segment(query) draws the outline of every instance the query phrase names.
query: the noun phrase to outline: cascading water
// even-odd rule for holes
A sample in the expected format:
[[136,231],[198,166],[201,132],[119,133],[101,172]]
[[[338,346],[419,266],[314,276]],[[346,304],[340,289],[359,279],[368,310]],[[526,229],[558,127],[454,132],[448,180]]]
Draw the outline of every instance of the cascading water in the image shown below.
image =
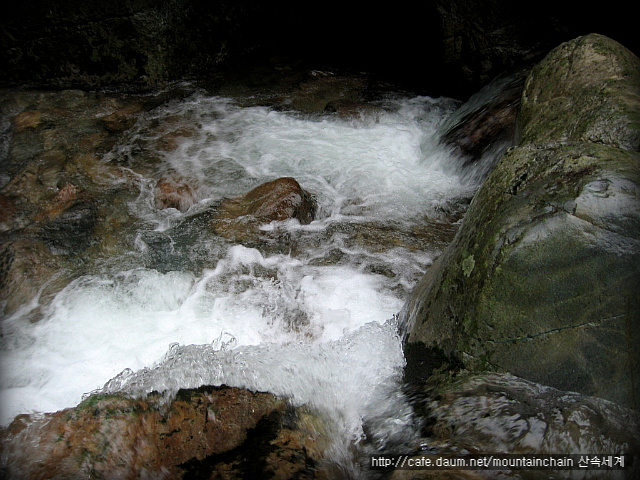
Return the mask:
[[[428,219],[437,217],[472,194],[477,185],[466,183],[450,165],[450,153],[438,144],[438,127],[458,106],[452,100],[424,98],[387,98],[378,105],[375,116],[347,119],[279,111],[260,106],[241,106],[230,98],[197,95],[149,111],[103,161],[117,163],[137,179],[141,194],[127,206],[138,221],[128,232],[129,250],[98,263],[94,271],[74,279],[43,310],[45,318],[33,324],[22,320],[38,302],[37,298],[3,320],[1,405],[3,426],[19,413],[53,411],[76,405],[85,393],[97,390],[142,395],[152,391],[173,393],[182,388],[224,384],[271,392],[291,398],[294,403],[310,405],[325,416],[335,438],[332,453],[336,462],[350,463],[350,450],[366,436],[374,449],[409,440],[414,433],[412,411],[399,389],[404,361],[401,340],[394,318],[409,292],[438,253],[438,247],[416,239],[411,247],[389,234],[358,241],[358,231],[399,232],[409,238]],[[201,219],[224,198],[241,194],[259,184],[283,176],[294,177],[318,202],[318,214],[309,226],[291,220],[263,226],[264,231],[277,230],[296,240],[296,249],[279,246],[262,249],[230,242],[202,229]],[[173,169],[195,186],[196,203],[184,212],[154,208],[153,187],[158,176]],[[171,151],[154,150],[154,125],[176,117],[191,129]]]

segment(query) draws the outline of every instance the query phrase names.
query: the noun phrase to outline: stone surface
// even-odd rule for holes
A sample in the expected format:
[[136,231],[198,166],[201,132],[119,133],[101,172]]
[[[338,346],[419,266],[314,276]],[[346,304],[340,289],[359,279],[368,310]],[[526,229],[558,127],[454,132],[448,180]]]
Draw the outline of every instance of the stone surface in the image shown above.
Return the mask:
[[[640,441],[636,433],[640,427],[640,416],[638,412],[601,399],[559,390],[524,380],[509,374],[468,374],[429,383],[422,389],[419,406],[426,421],[423,442],[428,448],[422,455],[431,459],[461,457],[467,452],[487,455],[502,454],[599,454],[603,455],[622,454],[636,456],[640,451]],[[531,470],[504,471],[430,470],[397,470],[391,475],[393,479],[503,478],[526,479],[563,478],[567,471]],[[597,479],[637,479],[639,466],[635,464],[624,470],[617,470],[591,472]]]
[[[31,91],[8,91],[0,93],[0,114],[11,126],[6,138],[6,156],[0,164],[0,175],[3,180],[0,190],[0,249],[3,264],[0,285],[1,314],[10,315],[20,307],[35,308],[31,320],[37,320],[36,311],[46,307],[46,300],[74,276],[80,274],[86,265],[101,257],[106,257],[122,248],[124,240],[123,231],[132,221],[126,203],[136,198],[140,192],[134,173],[104,160],[104,154],[114,145],[116,137],[132,126],[140,112],[141,104],[149,109],[148,97],[137,96],[138,102],[121,101],[120,96],[69,90],[57,92]],[[112,117],[119,127],[108,128],[104,121],[104,117]]]
[[9,315],[22,307],[33,308],[33,302],[62,287],[56,282],[61,264],[42,241],[26,239],[15,239],[15,240],[0,242],[0,305],[3,315]]
[[238,197],[223,200],[217,212],[213,227],[216,234],[240,241],[252,238],[259,234],[259,226],[275,221],[282,221],[290,219],[296,219],[302,224],[309,224],[313,219],[316,207],[312,195],[302,189],[296,180],[290,177],[283,177],[258,186],[245,194]]
[[504,144],[505,148],[513,144],[513,140],[515,133],[516,119],[519,108],[523,85],[526,77],[526,70],[517,75],[496,79],[470,98],[452,117],[456,121],[451,125],[447,124],[443,127],[445,131],[440,142],[451,147],[455,153],[463,157],[463,168],[478,162],[488,150],[497,145]]
[[139,103],[131,103],[125,105],[113,112],[100,118],[100,122],[108,131],[116,133],[126,130],[134,125],[137,119],[137,117],[145,108]]
[[522,145],[582,141],[609,145],[632,151],[640,151],[640,63],[637,56],[623,46],[598,35],[589,35],[561,45],[546,59],[535,67],[528,78],[523,93],[518,122],[517,142]]
[[187,180],[178,175],[170,173],[164,176],[157,181],[155,189],[155,200],[156,208],[162,209],[169,208],[174,208],[183,212],[189,209],[197,200],[196,192]]
[[77,407],[39,416],[21,415],[0,432],[2,471],[9,478],[24,479],[28,478],[77,479],[91,478],[118,479],[150,478],[165,479],[190,478],[260,478],[301,479],[326,478],[319,463],[326,440],[313,416],[301,409],[293,409],[284,401],[269,394],[222,386],[180,391],[169,403],[161,395],[151,394],[143,399],[133,399],[118,395],[97,395],[87,398]]
[[[637,373],[640,369],[640,356],[634,346],[640,342],[640,307],[637,294],[640,283],[640,155],[632,149],[639,124],[633,121],[640,111],[634,100],[638,85],[628,81],[640,72],[640,60],[608,38],[591,34],[558,47],[531,73],[523,97],[523,116],[518,120],[520,144],[506,152],[475,196],[456,238],[419,284],[409,300],[403,313],[410,326],[408,342],[438,351],[472,370],[496,369],[557,388],[605,398],[637,410],[640,393]],[[555,123],[548,124],[549,107],[544,98],[557,98],[568,107]],[[612,123],[608,106],[623,104],[627,110]],[[564,89],[554,95],[553,86]],[[604,108],[592,111],[593,103]],[[569,70],[558,67],[564,61]],[[572,76],[567,72],[585,72]]]

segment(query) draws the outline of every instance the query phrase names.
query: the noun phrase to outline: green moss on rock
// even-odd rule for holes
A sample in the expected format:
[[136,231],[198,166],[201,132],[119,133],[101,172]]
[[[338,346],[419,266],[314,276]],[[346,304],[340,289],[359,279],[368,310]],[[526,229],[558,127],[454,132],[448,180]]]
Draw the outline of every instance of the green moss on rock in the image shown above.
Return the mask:
[[616,43],[600,35],[589,35],[560,46],[532,71],[523,94],[523,107],[519,119],[520,143],[505,153],[474,198],[457,236],[442,257],[431,267],[407,303],[404,313],[410,327],[408,343],[419,342],[442,349],[445,355],[461,360],[471,370],[500,370],[555,387],[595,395],[639,409],[640,387],[633,379],[640,368],[640,357],[633,348],[640,340],[640,303],[637,299],[640,277],[640,158],[637,131],[630,127],[628,118],[639,115],[640,102],[626,102],[638,98],[640,61]]

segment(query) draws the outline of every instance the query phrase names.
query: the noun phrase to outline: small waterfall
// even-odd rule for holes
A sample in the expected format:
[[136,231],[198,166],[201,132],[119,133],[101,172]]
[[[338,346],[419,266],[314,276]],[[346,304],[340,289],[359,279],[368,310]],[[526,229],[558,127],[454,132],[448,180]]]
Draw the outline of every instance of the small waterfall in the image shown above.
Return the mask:
[[[137,222],[126,232],[128,249],[95,263],[94,269],[70,281],[43,309],[44,318],[34,324],[24,320],[39,300],[3,318],[1,403],[3,425],[20,413],[53,411],[76,405],[87,392],[125,392],[135,396],[157,391],[169,396],[181,388],[223,384],[273,392],[322,411],[335,433],[334,456],[349,464],[353,445],[373,451],[416,440],[412,410],[400,390],[404,356],[395,317],[411,290],[447,241],[434,241],[461,212],[478,185],[452,167],[458,160],[440,141],[442,127],[460,104],[449,99],[391,96],[378,101],[376,118],[349,118],[277,110],[230,98],[198,94],[148,111],[103,159],[135,180],[140,193],[125,206]],[[238,244],[212,235],[206,220],[223,198],[239,195],[262,183],[283,176],[294,177],[318,202],[318,214],[309,226],[292,221],[263,226],[283,232],[290,243],[268,247]],[[193,187],[193,203],[183,210],[156,208],[154,186],[167,172],[177,172]]]

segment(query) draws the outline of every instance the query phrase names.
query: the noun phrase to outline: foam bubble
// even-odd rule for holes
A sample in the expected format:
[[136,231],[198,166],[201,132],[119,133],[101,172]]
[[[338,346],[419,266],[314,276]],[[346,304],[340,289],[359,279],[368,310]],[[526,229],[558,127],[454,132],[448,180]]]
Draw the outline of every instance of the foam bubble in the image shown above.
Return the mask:
[[[16,413],[57,410],[78,404],[84,393],[102,388],[142,395],[152,390],[174,392],[178,389],[221,383],[270,391],[316,407],[334,424],[337,449],[345,455],[349,443],[362,439],[365,422],[376,423],[372,436],[382,439],[410,431],[411,412],[398,388],[404,358],[393,318],[405,302],[403,297],[431,261],[430,254],[407,248],[345,247],[338,228],[331,239],[325,234],[331,224],[374,223],[388,229],[419,220],[450,199],[469,194],[469,187],[447,169],[448,153],[437,145],[437,125],[452,111],[449,102],[425,98],[387,100],[376,121],[349,121],[273,111],[263,107],[240,108],[230,99],[198,96],[151,111],[109,156],[130,168],[140,187],[140,196],[128,206],[141,225],[131,241],[135,248],[121,259],[110,259],[109,271],[78,277],[54,298],[41,322],[31,324],[21,312],[3,321],[1,420],[6,425]],[[156,271],[144,263],[156,239],[173,243],[172,229],[198,210],[280,176],[294,176],[318,201],[320,218],[307,227],[290,221],[263,227],[267,230],[283,229],[313,237],[296,256],[266,253],[244,246],[213,242],[204,235],[182,235],[169,264],[174,271]],[[153,201],[154,181],[172,168],[197,186],[200,202],[188,213],[155,210]],[[190,132],[169,151],[152,150],[162,139],[160,126],[177,118]],[[212,253],[205,268],[186,270],[193,248]],[[149,155],[154,159],[157,170],[146,176],[132,171]],[[332,249],[339,250],[343,258],[337,263],[319,261]],[[180,267],[180,255],[185,256],[185,268]]]

